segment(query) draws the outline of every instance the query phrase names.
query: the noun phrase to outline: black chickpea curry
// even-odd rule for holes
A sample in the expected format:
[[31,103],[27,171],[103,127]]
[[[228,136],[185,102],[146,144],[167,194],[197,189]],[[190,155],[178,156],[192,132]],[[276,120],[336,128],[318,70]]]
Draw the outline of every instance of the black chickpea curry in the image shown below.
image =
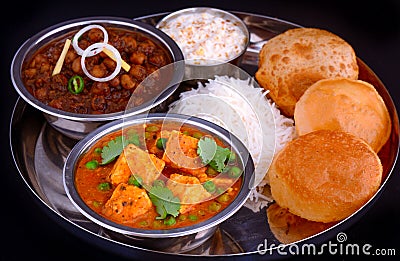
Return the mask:
[[102,216],[119,224],[142,229],[169,229],[189,226],[208,219],[214,216],[228,206],[235,198],[239,192],[242,184],[242,166],[236,153],[218,139],[195,129],[184,126],[175,126],[175,124],[152,124],[134,126],[108,134],[95,143],[86,154],[82,156],[78,163],[75,174],[75,182],[78,193],[84,202],[93,210]]

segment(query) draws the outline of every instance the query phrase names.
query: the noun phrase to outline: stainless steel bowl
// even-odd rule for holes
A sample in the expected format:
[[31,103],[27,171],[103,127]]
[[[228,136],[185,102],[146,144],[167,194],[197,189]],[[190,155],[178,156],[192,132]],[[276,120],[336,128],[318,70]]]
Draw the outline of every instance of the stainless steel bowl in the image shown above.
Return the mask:
[[[125,241],[130,240],[132,244],[149,249],[164,251],[177,251],[184,252],[189,251],[199,246],[212,236],[219,224],[227,219],[239,210],[248,198],[254,179],[254,164],[249,152],[241,141],[224,129],[208,121],[195,117],[176,114],[158,113],[152,113],[145,115],[137,115],[107,123],[91,133],[77,143],[69,154],[66,160],[63,171],[63,184],[68,197],[76,208],[86,217],[104,228],[118,233],[120,238]],[[166,230],[150,230],[133,228],[128,226],[120,225],[105,218],[89,208],[80,197],[75,186],[75,173],[79,159],[101,138],[106,135],[130,126],[156,122],[161,123],[175,123],[179,126],[183,125],[194,128],[206,133],[213,135],[232,147],[232,149],[238,156],[241,167],[244,170],[242,175],[243,181],[239,193],[230,205],[214,216],[207,220],[191,226]]]
[[225,72],[221,66],[221,65],[225,63],[229,63],[235,65],[239,65],[250,43],[250,33],[248,28],[244,21],[237,16],[230,12],[223,10],[215,8],[205,7],[193,7],[176,11],[169,14],[165,16],[156,24],[156,28],[163,30],[166,24],[172,20],[182,15],[190,15],[202,13],[208,13],[215,16],[231,21],[243,32],[246,38],[245,42],[243,44],[243,50],[238,54],[228,59],[219,61],[215,60],[210,60],[210,64],[198,64],[194,63],[194,60],[186,60],[185,75],[185,79],[190,80],[196,78],[205,79],[209,78],[209,75],[224,74]]
[[[84,114],[72,113],[56,109],[41,102],[32,95],[25,87],[22,80],[22,67],[25,60],[29,58],[42,47],[54,39],[73,31],[78,30],[90,24],[98,24],[140,32],[150,39],[161,45],[169,54],[172,62],[183,61],[183,55],[180,49],[174,41],[166,34],[152,26],[144,23],[126,18],[102,16],[98,17],[90,17],[71,20],[54,25],[39,32],[23,43],[16,53],[12,61],[11,68],[11,78],[15,89],[22,98],[29,104],[43,112],[44,115],[49,124],[65,135],[75,139],[81,139],[89,133],[105,123],[128,116],[145,112],[157,106],[170,96],[177,88],[178,84],[170,86],[166,85],[162,92],[155,97],[128,111],[122,111],[114,113],[104,114]],[[173,82],[179,82],[183,78],[184,72],[184,68],[176,68],[171,77]]]

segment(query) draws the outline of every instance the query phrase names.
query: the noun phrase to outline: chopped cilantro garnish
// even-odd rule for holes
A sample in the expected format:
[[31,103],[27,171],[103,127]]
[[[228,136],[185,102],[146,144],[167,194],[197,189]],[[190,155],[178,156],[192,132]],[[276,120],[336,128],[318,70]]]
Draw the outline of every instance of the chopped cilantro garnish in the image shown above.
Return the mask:
[[208,164],[213,168],[219,172],[221,172],[225,167],[225,162],[228,158],[231,153],[230,149],[221,147],[217,145],[215,141],[210,138],[206,137],[199,140],[198,145],[197,154],[201,157],[202,161],[204,164]]
[[230,150],[227,148],[223,148],[219,146],[217,146],[217,149],[213,159],[212,160],[209,164],[210,166],[219,172],[223,171],[223,170],[225,167],[225,162],[228,157],[230,154]]
[[124,144],[133,144],[137,146],[141,145],[140,144],[139,137],[138,133],[134,130],[128,130],[127,133],[126,137],[124,137]]
[[107,164],[111,162],[122,153],[124,147],[128,144],[133,144],[137,146],[139,146],[140,145],[139,136],[135,131],[129,131],[126,136],[118,136],[108,142],[107,145],[102,148],[101,152],[102,160],[101,165],[103,165]]
[[101,155],[102,156],[102,160],[101,164],[103,165],[107,164],[111,162],[122,153],[123,149],[123,147],[122,136],[118,136],[112,140],[109,141],[106,146],[103,147]]
[[217,149],[217,145],[215,141],[213,139],[206,137],[204,138],[199,140],[198,143],[197,153],[201,158],[203,163],[206,164],[210,163],[212,159],[213,159]]
[[180,207],[180,202],[179,198],[175,197],[174,196],[172,192],[169,188],[161,186],[154,186],[150,189],[149,193],[149,197],[155,207],[157,212],[160,216],[156,217],[156,219],[164,219],[166,218],[168,214],[177,217],[179,213]]

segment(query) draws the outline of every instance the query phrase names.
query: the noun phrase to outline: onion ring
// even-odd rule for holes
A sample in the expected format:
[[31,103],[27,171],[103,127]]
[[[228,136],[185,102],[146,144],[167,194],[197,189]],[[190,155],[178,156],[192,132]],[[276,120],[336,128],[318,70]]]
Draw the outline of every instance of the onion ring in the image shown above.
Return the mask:
[[[122,59],[120,54],[118,50],[113,46],[109,44],[105,43],[94,43],[85,49],[82,54],[81,61],[81,66],[84,73],[91,79],[95,81],[101,82],[105,82],[110,80],[117,76],[117,75],[120,71],[122,66]],[[85,62],[85,58],[89,56],[90,53],[94,52],[94,54],[98,54],[105,48],[109,50],[113,53],[116,63],[116,67],[112,74],[106,77],[102,78],[95,77],[90,74],[86,68]]]
[[[96,28],[102,30],[104,36],[103,43],[108,43],[108,34],[105,28],[99,25],[88,25],[77,32],[74,36],[72,40],[72,45],[77,53],[78,55],[82,55],[84,51],[84,50],[79,47],[78,44],[78,40],[81,35],[87,31],[88,31],[91,29]],[[97,53],[96,50],[94,50],[86,55],[89,57],[93,56]]]

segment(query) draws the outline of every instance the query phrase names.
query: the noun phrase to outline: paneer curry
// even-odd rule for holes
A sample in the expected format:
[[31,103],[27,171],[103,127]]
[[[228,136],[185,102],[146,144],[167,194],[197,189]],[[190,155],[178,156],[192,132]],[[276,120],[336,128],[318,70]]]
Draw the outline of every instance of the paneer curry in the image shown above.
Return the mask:
[[78,193],[84,202],[94,211],[105,218],[122,225],[143,229],[169,229],[189,226],[208,219],[220,212],[232,202],[239,192],[242,185],[242,179],[243,167],[237,154],[228,146],[213,136],[184,125],[180,126],[170,123],[164,124],[153,123],[135,125],[109,134],[98,141],[79,159],[75,174],[75,182]]

